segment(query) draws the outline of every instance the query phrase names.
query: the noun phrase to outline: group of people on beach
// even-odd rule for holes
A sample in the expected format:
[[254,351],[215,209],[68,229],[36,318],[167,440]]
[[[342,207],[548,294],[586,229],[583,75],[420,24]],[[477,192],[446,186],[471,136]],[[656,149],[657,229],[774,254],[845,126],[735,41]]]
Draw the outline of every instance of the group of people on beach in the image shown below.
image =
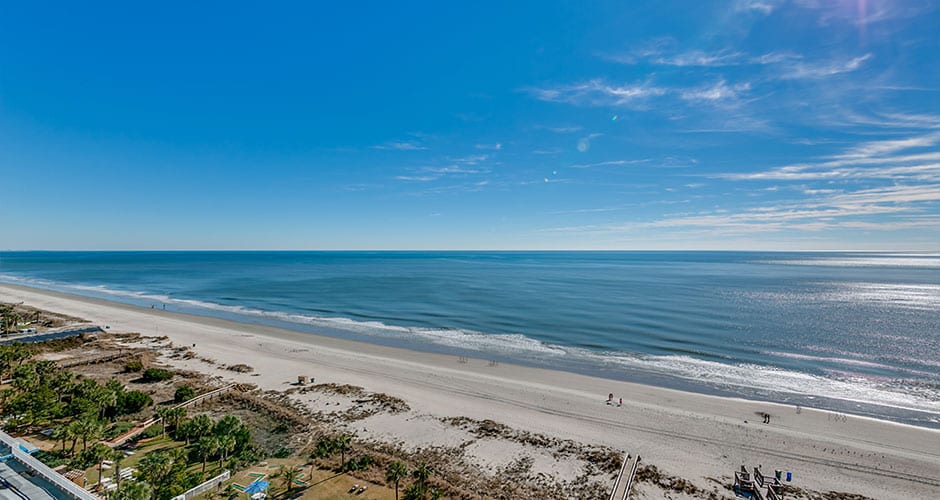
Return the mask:
[[[607,405],[613,405],[614,396],[613,393],[609,393],[608,399],[607,401]],[[622,407],[623,401],[622,396],[620,399],[619,397],[619,401],[617,404],[618,407]]]

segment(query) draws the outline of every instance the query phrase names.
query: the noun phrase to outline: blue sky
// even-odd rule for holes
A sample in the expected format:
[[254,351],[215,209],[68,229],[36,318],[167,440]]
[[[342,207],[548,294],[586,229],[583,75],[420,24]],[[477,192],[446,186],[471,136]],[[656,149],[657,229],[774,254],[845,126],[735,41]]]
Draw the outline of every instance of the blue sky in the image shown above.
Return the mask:
[[152,4],[7,3],[0,13],[0,213],[0,249],[848,249],[940,251],[940,10],[936,2],[857,0],[742,0],[714,2],[453,2],[353,4],[198,2]]

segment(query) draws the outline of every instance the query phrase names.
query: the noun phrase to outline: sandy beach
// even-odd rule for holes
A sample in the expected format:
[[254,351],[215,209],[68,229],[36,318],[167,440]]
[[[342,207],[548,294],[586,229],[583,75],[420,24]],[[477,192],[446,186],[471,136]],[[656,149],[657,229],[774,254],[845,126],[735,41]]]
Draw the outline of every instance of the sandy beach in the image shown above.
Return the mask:
[[[444,422],[449,418],[490,419],[515,429],[591,445],[604,445],[633,454],[667,474],[680,477],[711,491],[741,465],[762,465],[766,474],[777,470],[792,471],[795,485],[812,491],[853,493],[875,498],[935,498],[940,496],[940,431],[804,408],[696,394],[557,371],[405,350],[268,327],[158,310],[16,286],[0,285],[0,302],[17,302],[86,319],[116,332],[136,332],[153,336],[167,336],[175,345],[192,346],[198,357],[164,361],[177,367],[216,375],[222,380],[255,384],[265,390],[284,391],[301,375],[315,376],[317,383],[350,384],[403,399],[411,409],[397,414],[382,413],[347,424],[358,437],[383,440],[407,447],[457,446],[462,443],[483,469],[496,471],[524,455],[531,456],[534,469],[556,477],[575,476],[579,467],[523,443],[494,439],[469,440],[467,430]],[[641,484],[638,490],[651,499],[665,493],[652,484]],[[221,366],[244,363],[251,366],[255,373],[234,373]],[[294,395],[295,400],[316,409],[325,402]],[[606,404],[608,392],[623,400],[623,407]],[[771,415],[770,424],[762,423],[761,411]]]

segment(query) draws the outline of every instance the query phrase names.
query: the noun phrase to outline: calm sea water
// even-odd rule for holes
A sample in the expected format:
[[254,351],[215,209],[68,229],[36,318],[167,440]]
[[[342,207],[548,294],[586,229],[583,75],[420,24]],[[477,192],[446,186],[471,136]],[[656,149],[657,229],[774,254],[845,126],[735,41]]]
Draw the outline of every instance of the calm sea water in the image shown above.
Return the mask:
[[0,254],[0,280],[142,305],[274,325],[392,345],[541,366],[700,391],[826,408],[940,428],[940,255],[695,252],[8,252]]

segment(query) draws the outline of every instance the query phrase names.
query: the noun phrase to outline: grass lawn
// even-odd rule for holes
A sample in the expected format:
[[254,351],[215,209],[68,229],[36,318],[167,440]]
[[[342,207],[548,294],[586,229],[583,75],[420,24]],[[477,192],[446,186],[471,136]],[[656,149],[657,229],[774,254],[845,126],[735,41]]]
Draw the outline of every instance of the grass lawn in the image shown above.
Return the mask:
[[[291,496],[303,499],[372,499],[383,500],[394,499],[394,489],[380,485],[368,483],[345,474],[338,474],[332,471],[313,468],[304,465],[305,461],[294,459],[270,459],[265,466],[255,466],[240,472],[223,485],[223,492],[226,485],[233,483],[245,487],[264,474],[263,480],[271,482],[270,497],[287,498],[281,474],[281,466],[303,467],[300,471],[300,482],[305,484],[296,483]],[[361,494],[348,493],[354,484],[367,486],[367,490]],[[198,497],[205,499],[226,498],[223,494],[207,493]],[[247,499],[247,495],[241,493],[240,498]]]
[[[144,443],[133,450],[134,454],[124,458],[121,463],[121,469],[136,468],[139,463],[146,454],[158,450],[178,448],[185,446],[185,442],[175,441],[168,437],[158,437]],[[88,480],[88,484],[95,484],[99,481],[97,464],[86,471],[86,476]],[[112,469],[102,471],[105,477],[112,477],[116,472],[113,467]]]

